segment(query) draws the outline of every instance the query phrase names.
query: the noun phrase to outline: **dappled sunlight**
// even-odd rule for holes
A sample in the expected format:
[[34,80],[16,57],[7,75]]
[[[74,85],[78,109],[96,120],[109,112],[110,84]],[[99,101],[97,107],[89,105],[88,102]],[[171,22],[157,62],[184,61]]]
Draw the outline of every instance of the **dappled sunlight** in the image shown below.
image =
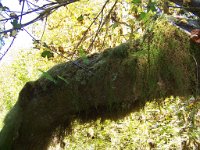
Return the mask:
[[[103,1],[93,0],[62,0],[48,1],[28,0],[24,1],[20,0],[21,11],[13,11],[4,4],[0,3],[1,14],[0,19],[0,43],[12,37],[13,39],[6,50],[1,49],[0,61],[4,58],[4,62],[0,62],[0,83],[1,88],[0,97],[0,150],[79,150],[91,149],[120,150],[130,150],[134,149],[143,150],[200,149],[200,99],[199,95],[200,81],[200,71],[199,30],[195,24],[191,27],[191,22],[197,23],[198,17],[187,11],[194,2],[183,2],[183,8],[172,3],[164,1],[136,0],[107,0]],[[25,29],[29,24],[32,28],[32,33]],[[20,31],[24,31],[30,36],[28,38]],[[30,17],[27,21],[23,16]],[[12,44],[17,37],[16,44]],[[36,18],[31,18],[34,13]],[[27,48],[17,47],[21,45]]]

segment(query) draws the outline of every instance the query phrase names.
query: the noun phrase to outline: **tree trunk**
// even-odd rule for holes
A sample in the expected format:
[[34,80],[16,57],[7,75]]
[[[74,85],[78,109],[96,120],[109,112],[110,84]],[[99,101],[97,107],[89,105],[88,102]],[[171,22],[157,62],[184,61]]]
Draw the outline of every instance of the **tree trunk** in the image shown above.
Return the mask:
[[21,91],[17,103],[7,115],[4,122],[5,124],[0,134],[0,149],[5,150],[40,150],[47,149],[50,142],[53,136],[62,136],[66,131],[70,131],[71,124],[75,119],[79,119],[84,122],[99,118],[106,119],[117,119],[124,116],[145,103],[145,101],[157,98],[163,98],[172,95],[182,96],[196,94],[198,87],[198,82],[196,75],[198,74],[196,62],[200,62],[198,49],[191,49],[188,36],[163,20],[155,24],[154,30],[145,37],[139,45],[134,45],[126,43],[114,48],[107,49],[103,53],[90,55],[87,59],[80,59],[55,66],[47,72],[44,76],[33,82],[28,82]]

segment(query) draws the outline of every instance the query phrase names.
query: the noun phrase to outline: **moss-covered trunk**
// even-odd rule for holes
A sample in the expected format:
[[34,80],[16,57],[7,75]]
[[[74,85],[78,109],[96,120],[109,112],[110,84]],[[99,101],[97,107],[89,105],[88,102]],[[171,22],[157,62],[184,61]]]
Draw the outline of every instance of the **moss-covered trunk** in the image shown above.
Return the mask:
[[88,121],[100,117],[103,119],[109,118],[114,119],[121,117],[130,112],[135,108],[136,104],[144,104],[146,100],[164,97],[171,95],[178,95],[182,96],[190,94],[195,94],[197,82],[196,77],[196,69],[195,60],[199,61],[199,56],[194,49],[191,51],[189,39],[186,35],[167,23],[162,21],[157,23],[154,30],[143,41],[139,46],[131,46],[127,43],[121,45],[115,48],[105,50],[103,53],[91,55],[86,60],[82,59],[57,65],[48,71],[46,75],[33,82],[28,82],[19,94],[19,98],[13,109],[10,111],[5,119],[5,125],[0,134],[0,149],[5,150],[38,150],[47,149],[53,135],[63,135],[63,131],[69,130],[71,123],[75,119],[79,119],[83,121]]

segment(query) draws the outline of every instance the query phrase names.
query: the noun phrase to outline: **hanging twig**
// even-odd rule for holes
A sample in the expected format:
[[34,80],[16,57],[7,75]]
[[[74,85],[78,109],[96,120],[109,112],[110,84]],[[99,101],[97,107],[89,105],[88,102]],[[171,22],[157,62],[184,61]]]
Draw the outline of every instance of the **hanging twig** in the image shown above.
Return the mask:
[[7,53],[10,49],[14,42],[16,38],[16,36],[14,37],[13,38],[9,46],[5,52],[4,52],[0,58],[0,62],[3,58]]
[[26,0],[23,0],[21,13],[20,20],[19,24],[21,25],[21,23],[23,15],[25,3]]
[[46,28],[47,21],[47,17],[46,16],[45,21],[43,30],[40,40],[41,42],[44,35]]
[[92,26],[101,14],[104,10],[107,4],[110,0],[107,0],[103,6],[101,10],[98,14],[94,19],[93,22],[92,22],[84,33],[82,37],[75,48],[75,52],[77,50],[80,45],[83,41],[88,32]]
[[108,20],[108,19],[116,5],[118,1],[119,0],[116,0],[109,12],[105,19],[104,20],[103,24],[101,19],[101,21],[95,35],[87,50],[88,51],[91,49],[96,39],[96,38],[100,32],[102,28]]

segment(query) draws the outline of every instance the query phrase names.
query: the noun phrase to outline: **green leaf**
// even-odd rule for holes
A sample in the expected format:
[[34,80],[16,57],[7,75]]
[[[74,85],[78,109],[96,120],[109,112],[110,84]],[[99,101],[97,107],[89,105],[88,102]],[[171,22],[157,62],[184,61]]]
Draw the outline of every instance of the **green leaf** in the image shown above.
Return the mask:
[[84,19],[83,15],[81,14],[77,19],[77,21],[82,22]]
[[69,84],[69,83],[66,79],[61,76],[58,75],[58,78],[62,80],[67,84]]
[[156,4],[155,2],[152,2],[148,4],[148,11],[152,11],[153,12],[157,11]]
[[135,4],[140,4],[141,2],[141,0],[132,0],[132,3]]
[[79,54],[82,59],[84,64],[89,64],[89,61],[85,52],[82,46],[79,48]]
[[21,28],[21,24],[18,23],[18,19],[14,19],[11,23],[12,24],[14,29],[17,29]]
[[139,16],[140,20],[144,20],[146,18],[147,14],[148,13],[142,12],[140,14],[140,18]]
[[118,23],[114,23],[112,26],[113,29],[117,28],[119,24]]
[[53,53],[50,51],[46,50],[42,52],[41,56],[45,58],[46,56],[49,60],[49,58],[54,57]]
[[85,64],[89,64],[89,59],[86,57],[82,57],[84,65]]
[[78,50],[79,52],[80,57],[82,57],[86,55],[84,50],[82,45]]
[[44,71],[40,69],[38,69],[41,73],[42,71],[42,76],[47,79],[55,83],[56,85],[57,82],[49,73]]

